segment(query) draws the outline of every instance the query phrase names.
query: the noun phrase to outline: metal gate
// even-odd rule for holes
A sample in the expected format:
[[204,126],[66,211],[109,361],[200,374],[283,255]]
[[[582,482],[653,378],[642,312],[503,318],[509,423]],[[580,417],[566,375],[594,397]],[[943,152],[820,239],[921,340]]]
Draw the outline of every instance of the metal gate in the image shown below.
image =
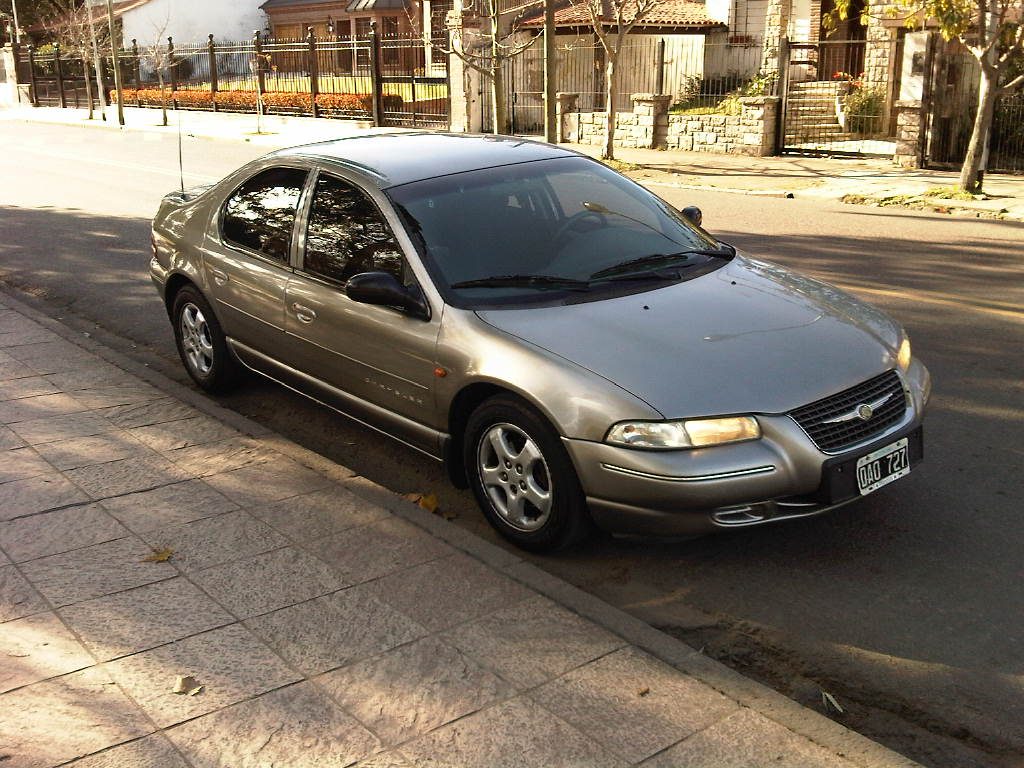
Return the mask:
[[[965,158],[976,114],[980,81],[980,66],[975,56],[955,41],[946,43],[936,38],[928,72],[926,121],[925,166],[944,169],[959,168]],[[988,171],[1024,172],[1024,92],[1018,92],[997,99],[989,143]]]
[[[512,133],[516,135],[542,135],[544,130],[543,85],[543,42],[541,38],[537,43],[521,53],[503,61],[503,72],[505,84],[505,99]],[[480,89],[479,95],[482,112],[482,131],[489,132],[493,131],[493,98],[490,78],[479,77]],[[483,61],[483,66],[488,67],[488,61]]]
[[88,107],[88,95],[90,87],[94,106],[99,107],[99,91],[92,62],[84,62],[81,58],[70,56],[55,45],[51,51],[44,53],[31,53],[26,50],[24,54],[31,72],[35,103],[40,106],[50,106],[84,108]]
[[[783,48],[786,53],[780,88],[783,99],[782,151],[786,153],[808,154],[892,156],[895,148],[886,119],[888,91],[885,85],[868,82],[863,75],[868,43],[862,39],[824,41],[814,43],[792,42]],[[891,45],[891,42],[872,42],[871,45]]]

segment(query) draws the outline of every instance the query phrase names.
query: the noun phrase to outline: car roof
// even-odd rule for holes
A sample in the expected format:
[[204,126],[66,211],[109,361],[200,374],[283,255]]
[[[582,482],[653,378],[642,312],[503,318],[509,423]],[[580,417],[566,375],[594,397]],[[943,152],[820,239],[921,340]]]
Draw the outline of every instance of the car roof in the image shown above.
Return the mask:
[[292,147],[272,153],[269,157],[316,157],[360,171],[382,189],[415,181],[466,171],[552,158],[574,156],[578,153],[549,144],[516,137],[433,132],[402,132],[349,137]]

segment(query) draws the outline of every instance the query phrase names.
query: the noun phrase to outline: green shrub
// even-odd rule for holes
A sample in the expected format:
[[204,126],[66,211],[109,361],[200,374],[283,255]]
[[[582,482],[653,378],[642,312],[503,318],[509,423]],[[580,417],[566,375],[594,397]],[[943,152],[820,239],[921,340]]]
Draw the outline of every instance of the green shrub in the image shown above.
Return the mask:
[[847,122],[847,130],[852,133],[863,134],[881,133],[881,127],[885,94],[883,88],[862,86],[855,88],[842,98],[843,106]]

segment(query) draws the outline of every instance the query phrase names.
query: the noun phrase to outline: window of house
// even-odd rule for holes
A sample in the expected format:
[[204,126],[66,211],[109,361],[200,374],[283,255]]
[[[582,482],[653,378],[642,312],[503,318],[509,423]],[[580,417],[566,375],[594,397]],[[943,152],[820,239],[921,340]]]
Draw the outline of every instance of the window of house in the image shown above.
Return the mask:
[[298,202],[308,171],[289,168],[272,168],[255,175],[239,187],[229,198],[225,205],[222,228],[224,238],[227,242],[253,250],[277,261],[287,264],[289,260],[289,248]]
[[389,272],[401,281],[403,277],[404,258],[391,230],[378,208],[361,190],[345,181],[322,173],[318,179],[309,217],[303,266],[304,271],[342,284],[355,274],[374,271]]

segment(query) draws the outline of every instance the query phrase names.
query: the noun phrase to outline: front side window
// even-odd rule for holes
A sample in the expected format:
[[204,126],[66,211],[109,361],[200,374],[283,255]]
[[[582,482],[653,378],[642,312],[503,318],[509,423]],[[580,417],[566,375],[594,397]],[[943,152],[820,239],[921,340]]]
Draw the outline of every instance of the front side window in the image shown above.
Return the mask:
[[336,177],[322,174],[318,178],[309,217],[303,268],[307,272],[335,282],[344,283],[355,274],[374,271],[389,272],[402,281],[404,260],[401,250],[382,214],[371,200],[358,188]]
[[308,171],[289,168],[272,168],[264,171],[249,179],[230,196],[225,206],[223,220],[223,237],[227,242],[255,251],[284,264],[288,264],[290,244],[297,206]]

